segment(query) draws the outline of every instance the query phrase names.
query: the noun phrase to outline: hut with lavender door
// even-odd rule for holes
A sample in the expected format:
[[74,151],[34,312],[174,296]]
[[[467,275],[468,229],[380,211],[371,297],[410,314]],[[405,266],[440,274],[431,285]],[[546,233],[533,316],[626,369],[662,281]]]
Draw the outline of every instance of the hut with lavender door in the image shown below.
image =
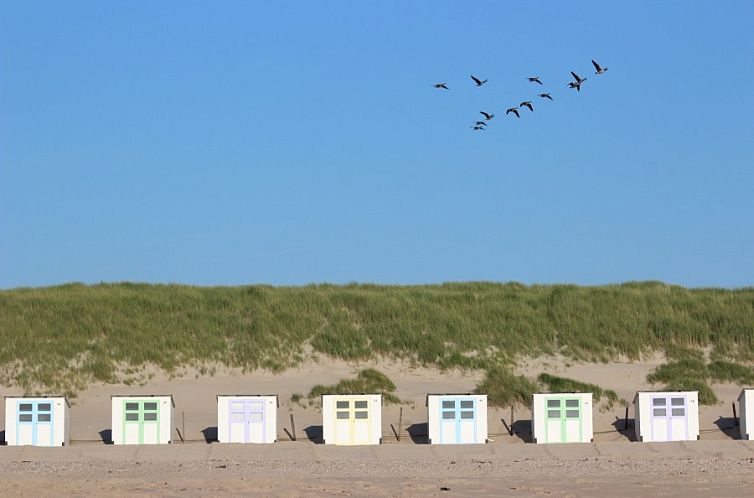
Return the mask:
[[273,443],[277,441],[277,417],[278,395],[217,395],[217,438],[220,443]]
[[635,429],[636,439],[641,442],[686,441],[699,439],[698,391],[639,391],[633,401],[635,417]]

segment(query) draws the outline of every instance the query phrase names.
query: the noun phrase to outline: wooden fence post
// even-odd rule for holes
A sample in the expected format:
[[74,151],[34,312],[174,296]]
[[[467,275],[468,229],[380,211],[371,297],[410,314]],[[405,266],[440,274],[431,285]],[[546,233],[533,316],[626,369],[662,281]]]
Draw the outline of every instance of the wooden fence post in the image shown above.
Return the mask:
[[296,435],[295,426],[294,416],[292,412],[290,414],[291,424],[292,434],[291,434],[293,442],[294,441],[298,440],[297,439]]

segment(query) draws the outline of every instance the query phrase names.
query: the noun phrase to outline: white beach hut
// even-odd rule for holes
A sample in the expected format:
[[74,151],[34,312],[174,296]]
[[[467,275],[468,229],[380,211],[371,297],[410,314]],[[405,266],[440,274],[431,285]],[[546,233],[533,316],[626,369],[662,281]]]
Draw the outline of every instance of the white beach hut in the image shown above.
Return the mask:
[[641,442],[678,441],[697,440],[699,435],[698,391],[649,392],[639,391],[633,400],[635,417],[635,429],[636,439]]
[[381,394],[352,394],[350,395],[322,395],[323,437],[325,444],[346,445],[372,445],[381,443]]
[[533,395],[532,412],[532,435],[535,443],[558,443],[591,442],[593,438],[593,408],[592,393],[543,393]]
[[217,395],[217,435],[219,443],[274,443],[277,439],[277,417],[278,399],[277,395]]
[[742,390],[738,398],[739,408],[739,426],[741,439],[748,440],[754,440],[754,388],[748,388]]
[[428,394],[426,398],[426,405],[428,413],[428,437],[430,444],[467,444],[486,443],[488,434],[487,423],[487,395],[464,393],[447,393],[445,394]]
[[69,405],[65,396],[5,396],[5,434],[6,444],[10,446],[30,445],[35,446],[63,446],[69,444]]
[[172,418],[175,405],[171,395],[111,395],[112,415],[111,439],[114,444],[169,444],[172,440]]

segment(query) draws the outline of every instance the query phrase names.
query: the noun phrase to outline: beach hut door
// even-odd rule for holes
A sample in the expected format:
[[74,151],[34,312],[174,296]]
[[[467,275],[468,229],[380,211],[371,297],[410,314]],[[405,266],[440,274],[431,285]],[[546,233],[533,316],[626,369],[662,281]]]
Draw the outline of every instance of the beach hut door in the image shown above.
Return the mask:
[[441,401],[440,426],[440,444],[468,444],[476,442],[476,431],[475,408],[473,399],[446,399]]
[[687,404],[686,397],[674,395],[668,396],[651,396],[652,423],[651,424],[653,441],[676,441],[688,439],[687,411]]
[[247,443],[265,443],[265,408],[263,400],[239,400],[237,401],[231,401],[230,418],[229,424],[230,430],[230,442]]
[[371,444],[370,431],[370,426],[368,400],[336,400],[335,440],[336,444],[350,445]]
[[550,443],[569,442],[580,442],[582,438],[581,401],[579,398],[548,398],[546,401],[546,442]]
[[123,430],[124,440],[124,444],[159,444],[159,403],[156,401],[149,401],[126,401],[124,404],[124,426]]
[[52,403],[48,401],[19,401],[17,408],[18,419],[17,430],[17,443],[23,445],[48,446],[53,446],[54,440]]

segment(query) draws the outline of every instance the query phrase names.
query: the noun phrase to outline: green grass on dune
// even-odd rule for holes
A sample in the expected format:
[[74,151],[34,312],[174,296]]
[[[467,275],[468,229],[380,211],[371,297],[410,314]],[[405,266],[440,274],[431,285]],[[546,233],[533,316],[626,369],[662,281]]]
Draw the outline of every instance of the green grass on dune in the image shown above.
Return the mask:
[[[634,358],[651,351],[677,352],[712,348],[717,360],[754,361],[754,290],[690,289],[654,282],[588,287],[568,285],[532,286],[478,282],[420,286],[316,285],[301,287],[242,286],[238,287],[202,287],[121,283],[93,285],[72,284],[54,287],[0,291],[0,383],[18,385],[28,390],[40,389],[72,392],[92,381],[112,382],[122,377],[124,367],[135,369],[150,363],[169,372],[189,364],[222,363],[232,367],[279,371],[302,361],[306,350],[346,360],[361,360],[380,355],[432,366],[489,369],[510,364],[519,355],[557,354],[588,361],[608,361],[619,356]],[[718,376],[733,375],[729,367],[719,366]]]
[[359,371],[354,379],[344,379],[333,385],[315,385],[308,394],[308,399],[313,400],[319,398],[324,394],[382,394],[382,399],[384,404],[397,404],[401,403],[400,398],[394,394],[396,387],[394,383],[383,373],[375,369],[367,368]]

